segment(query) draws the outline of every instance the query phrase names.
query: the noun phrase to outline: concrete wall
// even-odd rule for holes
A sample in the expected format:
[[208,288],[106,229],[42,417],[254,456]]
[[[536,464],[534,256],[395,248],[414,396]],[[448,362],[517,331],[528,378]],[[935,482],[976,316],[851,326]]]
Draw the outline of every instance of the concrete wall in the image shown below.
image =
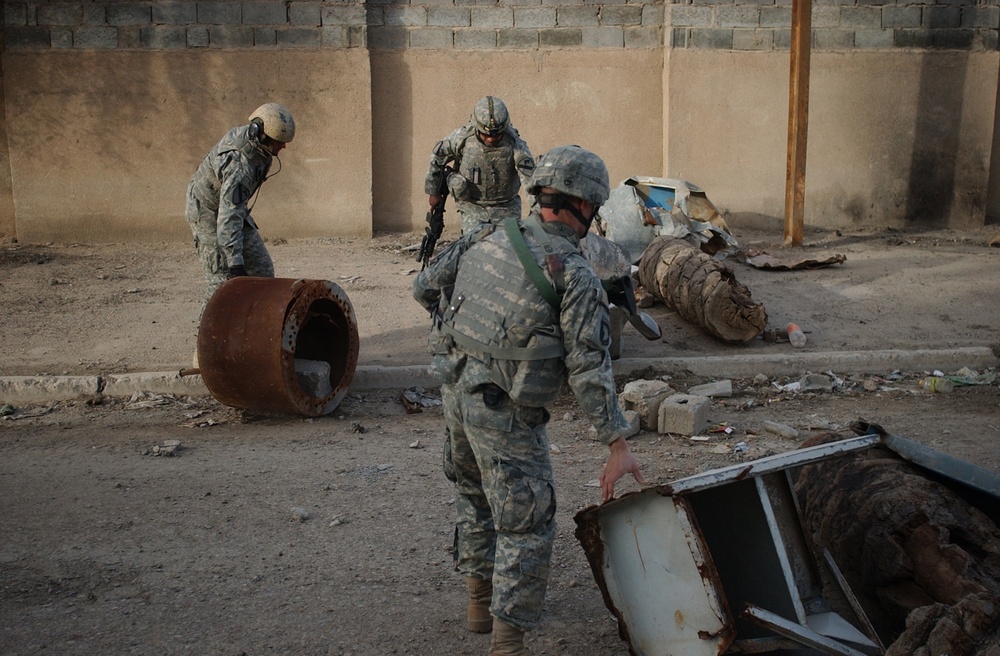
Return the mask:
[[[408,231],[421,228],[428,208],[423,183],[433,145],[468,120],[475,102],[485,95],[496,94],[506,102],[514,124],[536,156],[555,146],[574,143],[595,151],[606,160],[613,184],[633,174],[659,175],[662,168],[662,53],[658,50],[618,50],[594,52],[565,50],[498,53],[442,51],[385,51],[372,54],[373,119],[380,128],[374,131],[374,202],[376,226],[380,229]],[[449,211],[446,224],[459,226],[457,215]]]
[[185,188],[202,157],[230,127],[246,123],[248,115],[263,101],[277,101],[295,109],[297,137],[281,155],[280,173],[262,186],[253,214],[267,235],[290,237],[322,234],[371,235],[371,118],[368,56],[361,48],[327,51],[141,52],[137,51],[6,53],[4,62],[9,143],[18,238],[27,241],[104,241],[176,238],[191,235],[183,218]]
[[[822,226],[886,225],[982,226],[984,221],[996,97],[997,58],[995,53],[934,52],[815,52],[811,57],[804,222]],[[672,50],[667,64],[669,125],[664,145],[667,174],[697,183],[736,222],[758,216],[781,217],[784,203],[788,130],[789,53],[785,52],[746,53],[725,51]]]
[[[264,186],[253,214],[271,237],[354,235],[421,229],[427,208],[422,184],[432,144],[466,120],[476,99],[489,93],[502,96],[535,155],[569,141],[592,149],[607,159],[613,183],[631,175],[683,177],[703,187],[734,222],[759,218],[780,222],[784,205],[791,0],[601,0],[505,0],[495,5],[473,0],[247,0],[136,0],[128,3],[97,0],[3,0],[4,50],[0,65],[4,113],[0,118],[0,230],[28,242],[189,238],[182,218],[184,189],[199,160],[218,138],[263,101],[280,101],[292,109],[299,125],[296,139],[282,155],[282,173]],[[914,1],[814,0],[805,222],[815,225],[981,225],[1000,192],[990,187],[996,111],[1000,9],[995,0]]]

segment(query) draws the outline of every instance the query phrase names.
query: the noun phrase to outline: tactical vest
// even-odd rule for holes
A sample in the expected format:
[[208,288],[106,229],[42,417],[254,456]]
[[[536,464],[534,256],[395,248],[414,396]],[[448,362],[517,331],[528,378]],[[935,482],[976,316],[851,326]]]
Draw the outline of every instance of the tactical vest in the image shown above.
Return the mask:
[[507,132],[496,146],[488,147],[479,141],[473,130],[460,150],[460,155],[458,172],[469,181],[469,189],[467,198],[463,199],[481,205],[497,205],[506,203],[519,193],[520,181],[515,165],[514,141]]
[[480,244],[463,254],[450,303],[443,314],[441,329],[463,353],[482,362],[489,368],[491,380],[505,390],[515,402],[530,406],[542,406],[557,399],[565,373],[564,353],[558,309],[549,304],[529,280],[507,235],[502,230],[498,230]]
[[247,138],[247,126],[238,126],[230,130],[216,145],[201,162],[195,176],[192,192],[202,206],[217,212],[219,208],[221,183],[220,174],[233,157],[238,159],[237,166],[249,166],[252,183],[250,195],[254,193],[266,177],[272,163],[272,156],[256,143]]

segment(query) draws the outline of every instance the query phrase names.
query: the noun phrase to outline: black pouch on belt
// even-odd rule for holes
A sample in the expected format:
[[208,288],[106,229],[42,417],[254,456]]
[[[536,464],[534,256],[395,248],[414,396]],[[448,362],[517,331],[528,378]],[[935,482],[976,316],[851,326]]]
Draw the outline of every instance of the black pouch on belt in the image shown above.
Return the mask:
[[482,389],[483,400],[486,407],[492,409],[500,408],[507,396],[503,389],[495,384],[491,383],[484,386]]

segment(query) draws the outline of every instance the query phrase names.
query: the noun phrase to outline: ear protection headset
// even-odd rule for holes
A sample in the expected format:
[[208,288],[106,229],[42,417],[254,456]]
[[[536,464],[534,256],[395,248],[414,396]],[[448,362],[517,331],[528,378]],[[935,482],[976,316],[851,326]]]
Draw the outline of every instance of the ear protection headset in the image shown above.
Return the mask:
[[264,136],[263,127],[263,121],[259,118],[255,118],[251,120],[248,129],[248,136],[251,140],[260,141],[262,136]]

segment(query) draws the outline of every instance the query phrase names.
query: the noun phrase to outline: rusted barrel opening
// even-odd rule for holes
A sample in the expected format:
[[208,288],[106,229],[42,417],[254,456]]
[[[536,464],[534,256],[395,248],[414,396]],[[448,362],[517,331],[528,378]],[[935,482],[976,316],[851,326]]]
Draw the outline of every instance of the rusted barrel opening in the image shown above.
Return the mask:
[[349,299],[340,287],[329,281],[274,278],[235,278],[221,286],[206,305],[198,337],[199,364],[204,382],[215,398],[226,405],[252,410],[320,416],[331,413],[339,404],[348,388],[356,369],[359,345],[356,317]]

